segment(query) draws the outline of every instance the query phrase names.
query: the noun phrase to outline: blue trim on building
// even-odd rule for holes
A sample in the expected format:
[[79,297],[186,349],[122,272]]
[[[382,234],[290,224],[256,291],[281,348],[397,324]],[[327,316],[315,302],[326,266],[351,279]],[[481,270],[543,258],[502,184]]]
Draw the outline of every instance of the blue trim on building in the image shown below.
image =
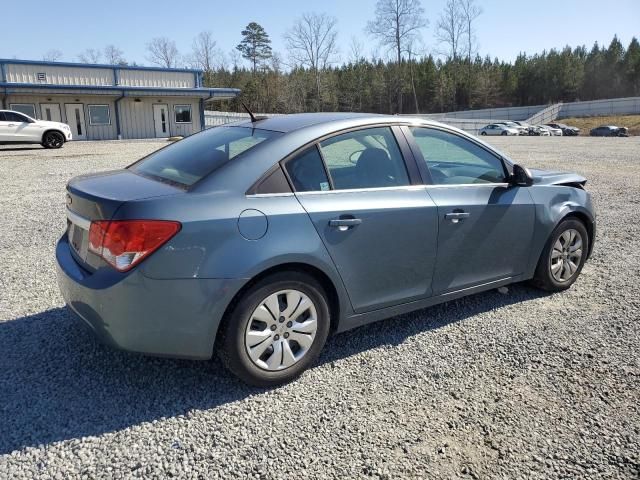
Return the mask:
[[10,88],[23,89],[40,89],[63,90],[88,90],[107,91],[116,93],[137,92],[152,92],[161,95],[169,95],[178,93],[183,94],[192,94],[195,96],[208,96],[215,97],[232,95],[237,97],[242,90],[233,88],[172,88],[150,87],[98,85],[60,85],[1,82],[0,87],[4,88],[10,93]]
[[144,66],[115,65],[109,64],[91,64],[67,62],[54,62],[46,61],[24,60],[0,59],[0,64],[23,64],[32,65],[55,66],[62,67],[85,68],[90,68],[111,69],[113,68],[127,70],[141,70],[167,72],[201,72],[201,70],[195,69],[173,68],[152,67]]
[[205,125],[205,99],[202,97],[199,101],[200,130],[204,130],[206,128]]

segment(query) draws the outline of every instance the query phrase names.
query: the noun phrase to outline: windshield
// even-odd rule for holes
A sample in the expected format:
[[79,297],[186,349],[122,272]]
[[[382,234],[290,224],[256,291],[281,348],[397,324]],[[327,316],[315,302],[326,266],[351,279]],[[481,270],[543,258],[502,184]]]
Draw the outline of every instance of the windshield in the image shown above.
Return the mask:
[[218,168],[241,154],[250,150],[263,142],[283,134],[276,132],[250,128],[236,127],[216,127],[188,137],[158,151],[132,165],[128,168],[137,174],[189,187]]

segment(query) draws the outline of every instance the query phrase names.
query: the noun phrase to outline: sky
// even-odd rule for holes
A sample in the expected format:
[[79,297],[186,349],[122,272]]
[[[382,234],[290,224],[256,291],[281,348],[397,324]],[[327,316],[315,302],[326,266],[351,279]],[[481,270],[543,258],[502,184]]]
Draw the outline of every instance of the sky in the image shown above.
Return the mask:
[[[200,31],[212,31],[219,47],[227,56],[241,40],[240,32],[251,20],[260,23],[271,37],[273,49],[286,57],[283,35],[301,14],[307,12],[323,12],[338,18],[338,41],[341,61],[349,60],[351,39],[356,38],[363,46],[363,52],[368,58],[371,54],[382,55],[376,41],[364,33],[367,21],[373,19],[376,0],[238,0],[234,1],[206,0],[63,0],[52,11],[51,0],[4,1],[0,11],[3,40],[0,44],[0,58],[12,58],[40,60],[49,49],[57,49],[63,53],[61,61],[78,61],[78,54],[89,48],[100,49],[109,44],[114,44],[123,51],[125,59],[149,66],[145,47],[151,38],[165,36],[175,41],[180,52],[186,54],[190,52],[193,39]],[[567,45],[591,47],[595,41],[608,46],[615,33],[626,47],[633,36],[640,37],[640,0],[613,0],[610,5],[600,0],[556,0],[546,1],[476,0],[484,11],[476,23],[480,54],[512,62],[520,52],[532,54]],[[421,0],[429,25],[421,33],[425,53],[434,53],[439,50],[434,36],[435,26],[446,0]]]

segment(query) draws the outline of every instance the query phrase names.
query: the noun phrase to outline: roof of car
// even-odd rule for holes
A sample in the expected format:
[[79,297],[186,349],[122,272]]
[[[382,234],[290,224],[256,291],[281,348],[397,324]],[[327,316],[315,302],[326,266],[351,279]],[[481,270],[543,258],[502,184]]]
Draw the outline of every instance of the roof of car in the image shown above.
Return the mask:
[[[281,132],[285,133],[304,128],[337,122],[355,120],[363,124],[387,122],[392,123],[401,123],[407,121],[407,117],[388,115],[363,113],[341,112],[322,112],[320,113],[305,113],[281,115],[265,118],[252,123],[249,120],[234,124],[237,126],[250,127]],[[423,119],[417,118],[408,118],[414,122]]]

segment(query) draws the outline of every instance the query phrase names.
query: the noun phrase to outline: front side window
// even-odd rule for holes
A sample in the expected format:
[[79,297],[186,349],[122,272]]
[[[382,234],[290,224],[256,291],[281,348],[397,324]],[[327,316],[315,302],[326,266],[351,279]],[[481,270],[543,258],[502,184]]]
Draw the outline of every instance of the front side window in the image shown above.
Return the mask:
[[4,115],[5,121],[10,122],[16,122],[20,123],[29,122],[29,119],[25,116],[15,112],[4,112]]
[[90,125],[110,125],[110,111],[108,105],[88,105]]
[[160,180],[185,186],[190,186],[237,156],[254,148],[260,144],[281,135],[282,133],[252,128],[234,127],[216,127],[188,137],[153,153],[127,168],[139,174]]
[[[10,109],[24,114],[32,118],[36,118],[35,108],[35,104],[10,104]],[[23,120],[21,121],[25,121],[27,120]]]
[[436,129],[417,127],[411,127],[411,131],[426,163],[434,184],[467,184],[500,183],[505,182],[505,171],[501,159],[469,140],[455,134]]
[[191,110],[191,105],[177,105],[174,107],[175,115],[175,123],[192,123]]
[[341,134],[320,142],[320,148],[335,189],[354,189],[402,186],[410,184],[403,157],[390,127],[375,127]]
[[291,181],[295,190],[299,192],[314,191],[325,191],[330,190],[330,185],[318,148],[314,145],[286,162],[285,167]]

